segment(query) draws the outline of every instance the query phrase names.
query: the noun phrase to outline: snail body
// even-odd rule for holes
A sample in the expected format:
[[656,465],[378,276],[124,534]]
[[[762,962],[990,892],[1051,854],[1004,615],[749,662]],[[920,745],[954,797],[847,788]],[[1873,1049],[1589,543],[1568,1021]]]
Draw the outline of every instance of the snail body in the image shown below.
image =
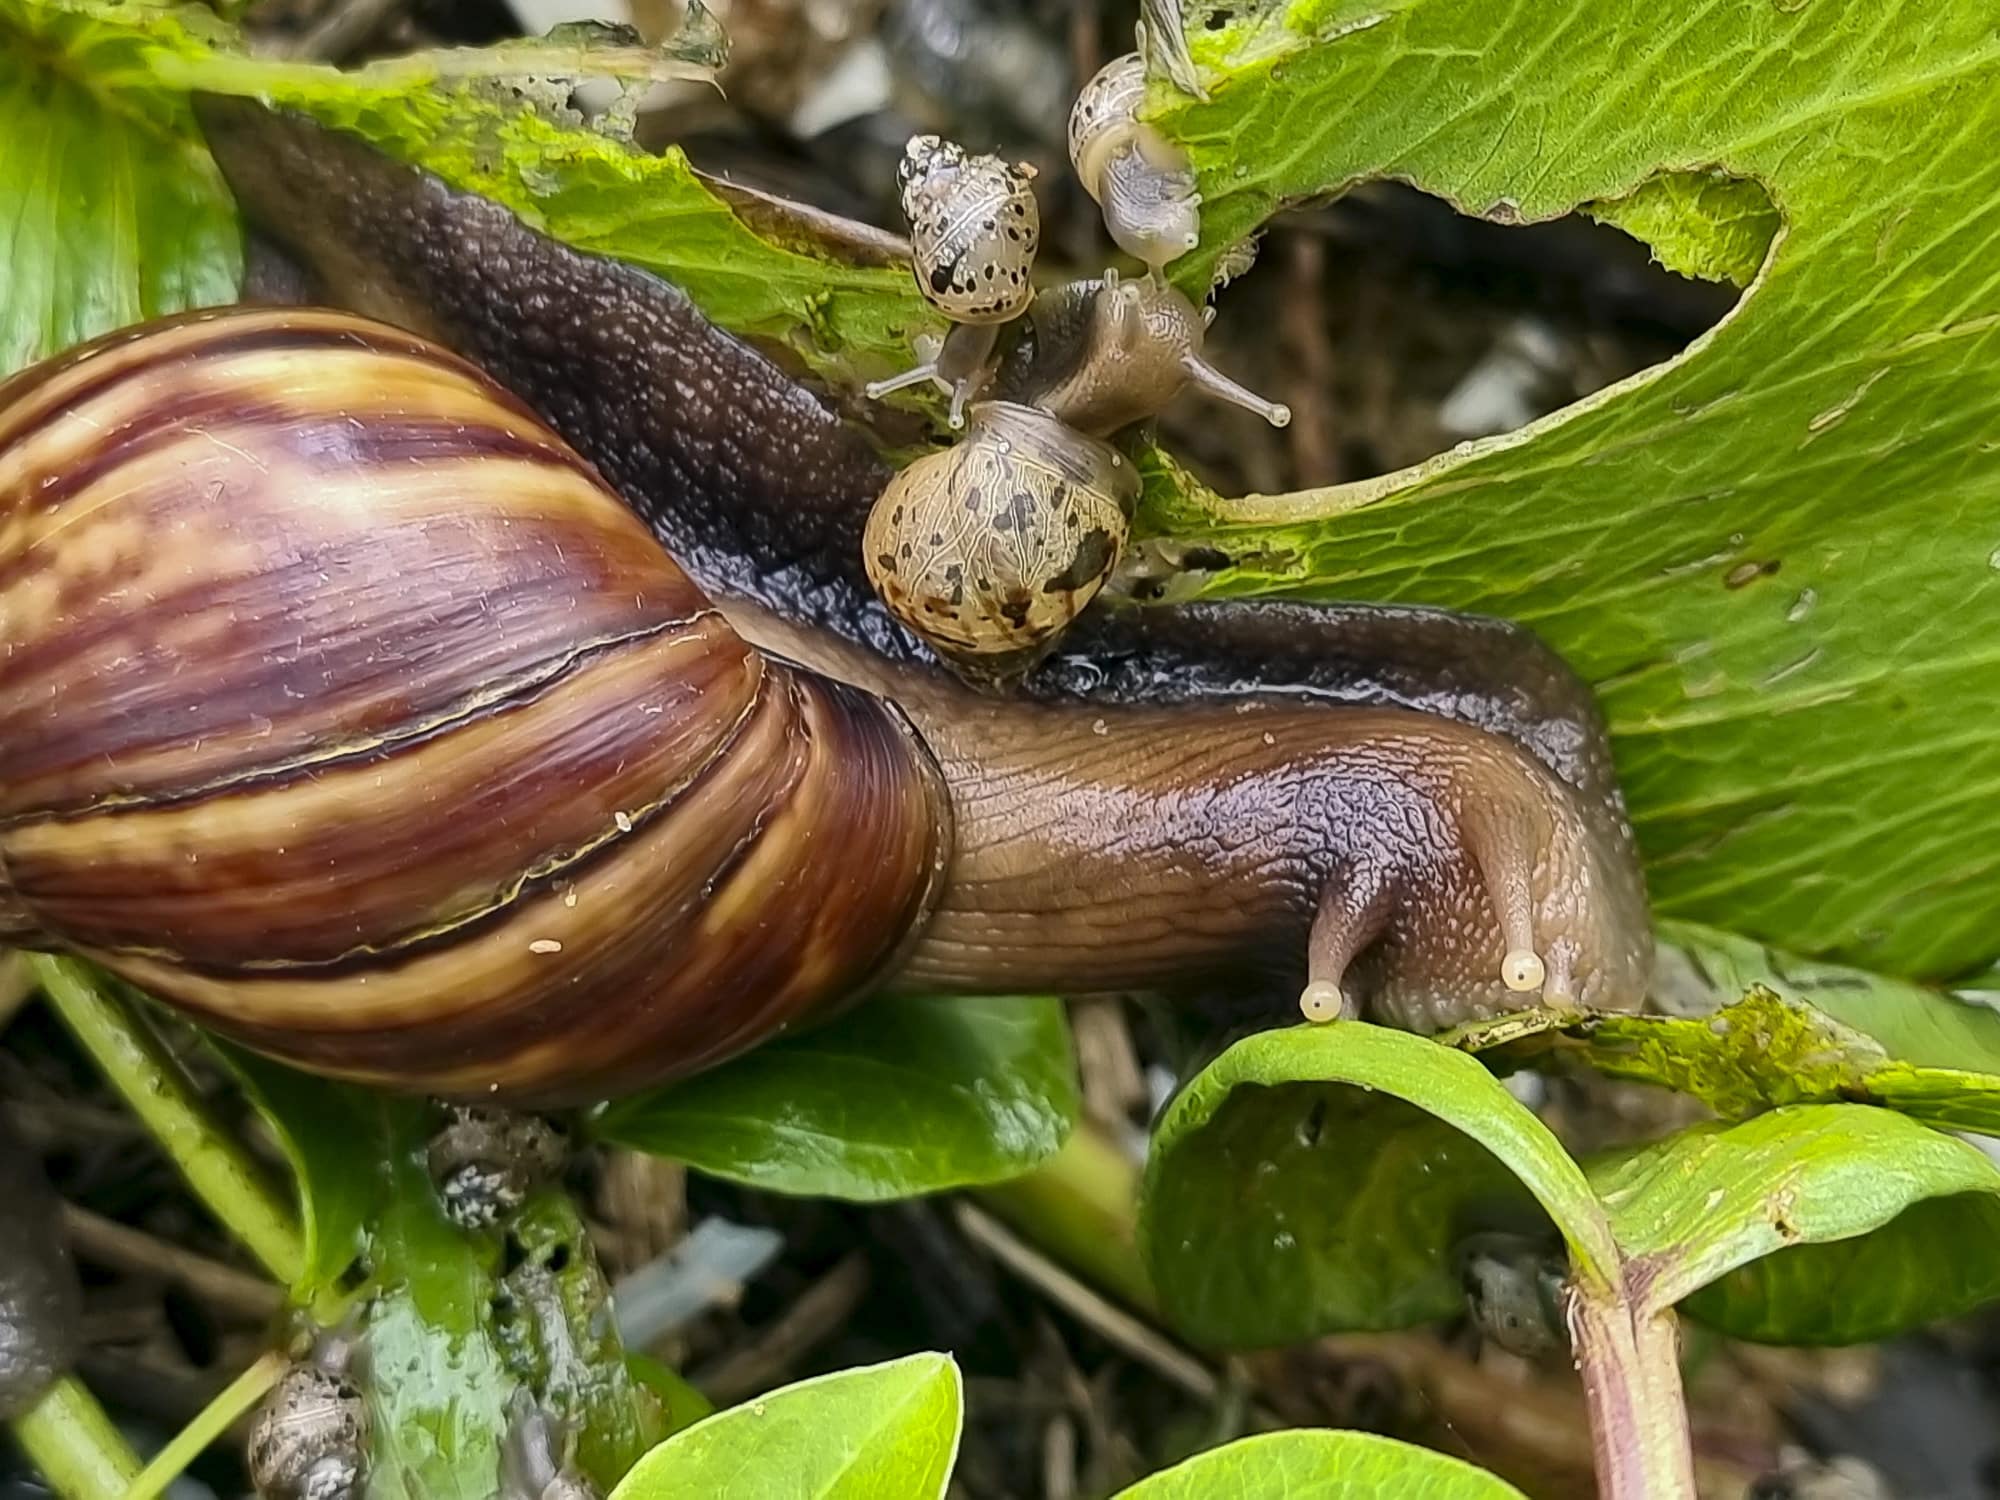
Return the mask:
[[[586,462],[513,397],[457,358],[385,325],[321,310],[244,310],[167,321],[95,344],[0,387],[0,626],[13,649],[0,662],[0,901],[13,943],[78,951],[244,1044],[304,1067],[433,1094],[544,1106],[580,1103],[689,1073],[876,988],[967,993],[1161,991],[1265,976],[1423,1030],[1516,1004],[1522,988],[1607,1006],[1637,1003],[1648,953],[1643,896],[1617,825],[1520,747],[1482,730],[1410,710],[1219,703],[1103,710],[983,701],[935,672],[899,666],[751,609],[716,610]],[[1536,987],[1508,966],[1536,955]]]
[[1186,152],[1139,116],[1146,92],[1147,61],[1138,53],[1129,53],[1110,61],[1084,85],[1072,108],[1067,131],[1069,157],[1079,180],[1101,209],[1107,231],[1118,247],[1143,262],[1157,279],[1164,266],[1197,247],[1200,237],[1200,196]]

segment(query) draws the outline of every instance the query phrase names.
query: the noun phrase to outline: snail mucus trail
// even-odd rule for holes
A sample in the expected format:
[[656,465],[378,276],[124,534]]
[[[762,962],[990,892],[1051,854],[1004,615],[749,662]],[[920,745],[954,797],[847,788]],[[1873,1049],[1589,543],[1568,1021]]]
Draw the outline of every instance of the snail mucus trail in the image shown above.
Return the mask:
[[[168,321],[50,362],[0,388],[0,817],[0,939],[84,953],[250,1046],[308,1068],[427,1093],[544,1107],[601,1098],[693,1071],[864,993],[1289,992],[1423,1030],[1520,1004],[1532,953],[1548,996],[1624,1008],[1641,1000],[1650,950],[1642,884],[1589,694],[1521,631],[1416,611],[1192,610],[1093,627],[1112,664],[1094,679],[1065,665],[1015,699],[980,698],[930,662],[869,595],[855,544],[883,474],[860,435],[767,359],[704,322],[670,285],[546,240],[506,213],[333,134],[244,105],[206,110],[213,146],[240,198],[337,299],[376,319],[279,307]],[[707,574],[708,594],[653,539],[640,517]]]

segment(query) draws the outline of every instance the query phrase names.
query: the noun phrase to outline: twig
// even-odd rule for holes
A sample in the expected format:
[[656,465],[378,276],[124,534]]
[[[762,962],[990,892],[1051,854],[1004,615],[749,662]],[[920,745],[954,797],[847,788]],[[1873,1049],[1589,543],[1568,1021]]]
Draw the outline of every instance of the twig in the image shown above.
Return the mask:
[[404,1],[400,0],[338,0],[308,30],[281,46],[280,55],[303,60],[340,62],[369,40]]
[[1199,1361],[1185,1353],[1145,1323],[1113,1304],[1044,1254],[1028,1245],[991,1215],[968,1203],[959,1203],[955,1212],[960,1229],[1004,1266],[1120,1350],[1176,1386],[1203,1401],[1213,1400],[1219,1388],[1219,1378]]
[[155,1277],[241,1322],[265,1322],[277,1316],[287,1300],[282,1289],[257,1277],[66,1202],[62,1209],[63,1229],[80,1258],[106,1268]]
[[759,1332],[749,1345],[733,1352],[691,1377],[693,1384],[721,1408],[778,1384],[800,1359],[844,1323],[867,1290],[871,1274],[865,1253],[853,1250],[811,1286],[778,1318]]
[[154,1500],[178,1479],[187,1467],[275,1386],[289,1363],[283,1353],[274,1350],[266,1353],[226,1387],[156,1455],[125,1493],[125,1500]]
[[15,1014],[35,992],[35,986],[24,956],[15,951],[0,948],[0,1030],[4,1030]]
[[1294,489],[1337,483],[1343,476],[1334,437],[1338,425],[1332,395],[1335,372],[1324,291],[1325,259],[1323,241],[1311,235],[1288,234],[1283,237],[1288,315],[1280,323],[1281,346],[1291,370],[1285,395],[1294,417],[1287,431],[1294,470]]

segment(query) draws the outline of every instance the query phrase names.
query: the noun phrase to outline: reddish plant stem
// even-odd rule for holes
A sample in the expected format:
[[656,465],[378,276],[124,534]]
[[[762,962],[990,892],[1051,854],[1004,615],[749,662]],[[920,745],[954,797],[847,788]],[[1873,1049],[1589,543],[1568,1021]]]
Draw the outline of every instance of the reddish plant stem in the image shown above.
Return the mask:
[[1568,1320],[1589,1414],[1600,1500],[1694,1500],[1696,1496],[1691,1441],[1678,1360],[1678,1336],[1672,1311],[1640,1312],[1608,1289],[1573,1287],[1569,1297]]

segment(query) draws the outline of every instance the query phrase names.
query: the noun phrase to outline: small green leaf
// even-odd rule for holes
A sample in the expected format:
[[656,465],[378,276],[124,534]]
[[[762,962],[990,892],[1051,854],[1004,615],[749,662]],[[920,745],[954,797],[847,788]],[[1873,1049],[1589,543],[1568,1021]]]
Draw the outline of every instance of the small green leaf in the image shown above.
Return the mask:
[[1709,1015],[1695,1017],[1607,1014],[1576,1021],[1572,1012],[1533,1011],[1482,1023],[1451,1034],[1456,1043],[1487,1058],[1552,1054],[1578,1060],[1611,1077],[1666,1086],[1695,1097],[1725,1119],[1742,1119],[1779,1106],[1806,1103],[1856,1102],[1882,1105],[1935,1126],[2000,1135],[2000,1075],[1918,1065],[1892,1058],[1872,1038],[1843,1026],[1815,1008],[1757,985],[1742,999]]
[[1879,1042],[1889,1055],[1919,1065],[1980,1071],[2000,1076],[2000,1010],[1938,990],[1844,966],[1807,960],[1719,930],[1681,922],[1661,922],[1661,984],[1695,999],[1706,997],[1721,1005],[1761,985],[1788,999],[1803,1002]]
[[1162,1305],[1189,1336],[1216,1346],[1265,1346],[1343,1329],[1391,1328],[1441,1316],[1462,1304],[1453,1250],[1468,1234],[1490,1229],[1534,1231],[1552,1217],[1568,1242],[1576,1273],[1600,1289],[1616,1286],[1620,1256],[1583,1173],[1542,1125],[1476,1060],[1429,1040],[1357,1022],[1263,1032],[1235,1044],[1186,1085],[1159,1121],[1141,1192],[1140,1243]]
[[1122,1491],[1116,1500],[1210,1500],[1223,1495],[1235,1500],[1525,1500],[1520,1491],[1496,1477],[1454,1458],[1382,1436],[1352,1431],[1300,1430],[1255,1435],[1201,1454]]
[[736,1062],[677,1085],[617,1102],[601,1116],[596,1130],[609,1139],[767,1190],[872,1201],[1003,1180],[1027,1171],[1056,1152],[1074,1124],[1079,1105],[1074,1056],[1063,1007],[1051,998],[875,1000],[820,1029],[762,1047]]
[[143,3],[127,4],[115,26],[36,0],[0,0],[0,263],[0,376],[96,335],[152,316],[234,300],[240,276],[240,241],[233,204],[194,127],[185,97],[176,90],[135,80],[107,90],[101,78],[130,63],[131,32],[160,22],[173,8]]
[[1617,226],[1649,245],[1662,265],[1683,275],[1747,286],[1761,266],[1781,222],[1767,192],[1759,184],[1714,172],[1665,172],[1648,179],[1627,195],[1582,206],[1591,217]]
[[355,1143],[376,1138],[378,1108],[372,1096],[362,1090],[294,1070],[211,1036],[208,1042],[234,1072],[253,1106],[268,1124],[293,1169],[305,1247],[303,1274],[293,1289],[294,1299],[306,1304],[333,1288],[361,1250],[365,1224],[381,1203],[384,1191],[377,1161]]
[[787,1500],[922,1500],[943,1495],[956,1457],[962,1422],[961,1384],[956,1364],[945,1354],[919,1354],[881,1365],[839,1372],[794,1384],[705,1419],[646,1454],[613,1493],[612,1500],[679,1500],[708,1495],[782,1495]]
[[572,1203],[557,1190],[533,1196],[508,1227],[512,1253],[504,1253],[500,1235],[464,1233],[442,1219],[423,1159],[424,1112],[401,1100],[384,1104],[383,1167],[386,1196],[369,1247],[376,1279],[364,1329],[375,1440],[370,1495],[411,1500],[488,1500],[495,1491],[509,1399],[524,1385],[578,1433],[576,1462],[599,1485],[613,1484],[666,1429],[657,1399],[630,1376],[609,1317],[608,1292]]
[[[1967,1309],[2000,1294],[2000,1267],[1986,1251],[2000,1208],[2000,1169],[1973,1146],[1884,1109],[1839,1104],[1790,1106],[1735,1125],[1700,1125],[1650,1145],[1598,1159],[1588,1169],[1631,1264],[1628,1275],[1644,1313],[1670,1306],[1725,1277],[1725,1290],[1689,1304],[1689,1312],[1739,1335],[1788,1342],[1844,1342],[1877,1337]],[[1871,1251],[1854,1239],[1891,1224],[1917,1205],[1923,1238],[1904,1231]]]

